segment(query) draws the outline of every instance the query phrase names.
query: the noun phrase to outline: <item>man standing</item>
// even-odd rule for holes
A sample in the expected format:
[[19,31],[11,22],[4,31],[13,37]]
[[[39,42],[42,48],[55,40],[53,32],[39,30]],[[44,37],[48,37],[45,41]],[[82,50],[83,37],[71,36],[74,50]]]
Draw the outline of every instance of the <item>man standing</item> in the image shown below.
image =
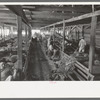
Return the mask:
[[81,37],[79,43],[79,53],[83,53],[85,50],[86,42],[83,37]]

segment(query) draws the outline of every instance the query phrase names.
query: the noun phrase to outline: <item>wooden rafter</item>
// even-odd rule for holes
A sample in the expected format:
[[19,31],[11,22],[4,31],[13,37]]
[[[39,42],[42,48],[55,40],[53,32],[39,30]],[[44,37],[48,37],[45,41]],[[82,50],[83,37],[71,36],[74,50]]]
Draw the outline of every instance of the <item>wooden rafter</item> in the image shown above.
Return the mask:
[[[71,23],[69,22],[79,21],[80,20],[89,18],[93,16],[99,16],[100,14],[100,10],[98,11],[93,12],[95,13],[90,13],[86,14],[76,17],[66,20],[65,19],[65,23]],[[58,25],[63,23],[63,21],[62,21],[55,23],[41,28],[41,29],[44,28],[50,27],[54,25]]]
[[82,6],[78,6],[72,7],[71,5],[63,6],[64,7],[58,6],[50,6],[52,5],[46,6],[40,6],[38,5],[34,6],[30,5],[32,6],[23,6],[24,9],[26,9],[34,11],[67,11],[71,12],[69,11],[73,12],[71,11],[78,12],[83,12],[87,13],[91,12],[91,7],[87,6],[83,6],[82,8]]

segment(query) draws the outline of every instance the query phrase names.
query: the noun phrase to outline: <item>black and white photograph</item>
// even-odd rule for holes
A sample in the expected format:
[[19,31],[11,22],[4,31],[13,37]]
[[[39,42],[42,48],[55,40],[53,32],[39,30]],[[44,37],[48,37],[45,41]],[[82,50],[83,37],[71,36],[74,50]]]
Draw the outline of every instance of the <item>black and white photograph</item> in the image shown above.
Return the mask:
[[0,4],[0,81],[99,81],[100,79],[100,5],[98,4],[48,4],[50,3],[43,5],[45,4],[23,4],[25,3],[17,5],[17,4],[10,5],[4,4]]

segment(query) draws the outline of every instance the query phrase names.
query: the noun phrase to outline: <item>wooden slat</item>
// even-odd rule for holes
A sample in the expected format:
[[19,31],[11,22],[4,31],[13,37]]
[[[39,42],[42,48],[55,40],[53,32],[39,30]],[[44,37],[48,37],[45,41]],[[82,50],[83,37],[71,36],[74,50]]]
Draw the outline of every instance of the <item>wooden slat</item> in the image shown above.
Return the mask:
[[[77,67],[85,72],[87,71],[88,73],[89,71],[90,70],[83,65],[77,61],[75,63],[76,67]],[[81,67],[80,68],[80,66],[81,66]]]
[[77,78],[80,80],[84,81],[86,80],[75,71],[72,72],[77,76]]
[[86,75],[81,71],[78,69],[77,70],[84,78],[88,79],[88,75]]
[[17,50],[18,56],[18,68],[21,69],[22,69],[22,20],[20,16],[17,16],[17,20],[18,30],[18,52]]

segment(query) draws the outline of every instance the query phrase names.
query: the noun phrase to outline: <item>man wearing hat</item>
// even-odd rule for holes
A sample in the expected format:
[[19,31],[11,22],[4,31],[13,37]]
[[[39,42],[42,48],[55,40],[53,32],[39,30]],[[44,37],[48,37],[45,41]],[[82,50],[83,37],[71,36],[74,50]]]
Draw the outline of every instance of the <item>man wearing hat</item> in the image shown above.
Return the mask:
[[86,44],[86,42],[82,36],[80,37],[79,46],[79,53],[80,53],[84,52]]

